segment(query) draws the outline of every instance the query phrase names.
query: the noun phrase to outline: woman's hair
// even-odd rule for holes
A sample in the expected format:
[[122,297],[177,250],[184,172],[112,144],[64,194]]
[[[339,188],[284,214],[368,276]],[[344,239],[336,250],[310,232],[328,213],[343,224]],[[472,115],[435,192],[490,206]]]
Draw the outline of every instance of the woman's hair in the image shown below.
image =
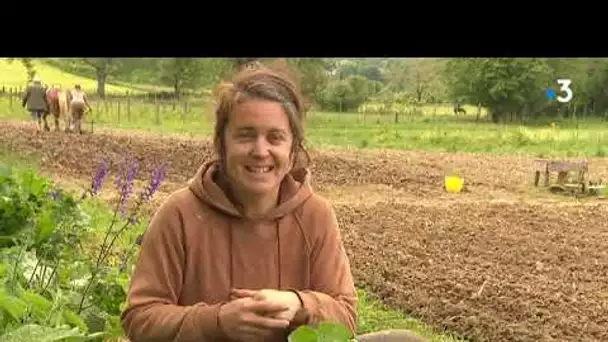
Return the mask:
[[257,99],[277,102],[281,104],[288,118],[293,140],[291,152],[294,169],[304,168],[306,163],[310,161],[310,157],[304,147],[304,125],[305,109],[302,96],[298,82],[285,60],[280,59],[267,66],[258,62],[237,72],[231,81],[224,81],[216,88],[215,95],[217,103],[215,114],[214,145],[219,158],[223,165],[225,154],[225,135],[230,113],[239,104],[247,100]]

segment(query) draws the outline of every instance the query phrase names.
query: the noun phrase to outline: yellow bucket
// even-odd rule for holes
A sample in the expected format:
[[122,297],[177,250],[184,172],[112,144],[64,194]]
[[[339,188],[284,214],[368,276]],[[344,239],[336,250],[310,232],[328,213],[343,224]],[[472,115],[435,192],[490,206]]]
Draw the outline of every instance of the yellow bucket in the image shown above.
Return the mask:
[[463,187],[464,183],[464,179],[458,176],[446,176],[445,179],[445,188],[447,192],[454,193],[460,193]]

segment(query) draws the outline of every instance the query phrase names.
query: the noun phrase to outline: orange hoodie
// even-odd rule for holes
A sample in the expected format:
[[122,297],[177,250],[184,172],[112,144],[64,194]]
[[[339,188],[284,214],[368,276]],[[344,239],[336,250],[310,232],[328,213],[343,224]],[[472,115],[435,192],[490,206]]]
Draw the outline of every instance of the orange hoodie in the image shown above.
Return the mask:
[[[210,162],[201,166],[188,186],[171,194],[160,207],[152,219],[145,236],[131,281],[126,307],[122,315],[122,324],[127,336],[133,342],[171,341],[182,342],[228,341],[218,325],[218,315],[221,304],[229,302],[231,288],[252,289],[291,289],[297,292],[303,303],[303,310],[295,316],[307,318],[293,321],[290,330],[302,324],[315,324],[325,321],[341,322],[354,333],[356,329],[356,294],[348,260],[343,246],[334,212],[327,201],[312,191],[307,170],[292,173],[284,179],[280,192],[280,204],[266,216],[255,220],[245,218],[226,196],[218,176],[216,162]],[[286,341],[284,336],[276,341]]]

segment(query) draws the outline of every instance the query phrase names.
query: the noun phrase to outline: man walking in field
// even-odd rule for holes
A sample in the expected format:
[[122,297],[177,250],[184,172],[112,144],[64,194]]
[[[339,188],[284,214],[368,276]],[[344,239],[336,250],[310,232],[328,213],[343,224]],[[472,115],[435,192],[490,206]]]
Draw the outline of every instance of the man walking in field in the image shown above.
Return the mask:
[[[22,103],[22,107],[26,107],[27,104],[27,109],[31,114],[34,120],[37,120],[39,132],[42,130],[42,119],[44,114],[49,110],[47,101],[46,96],[46,89],[42,85],[40,78],[36,76],[32,79],[32,84],[27,87],[24,94]],[[44,129],[49,130],[48,125]]]

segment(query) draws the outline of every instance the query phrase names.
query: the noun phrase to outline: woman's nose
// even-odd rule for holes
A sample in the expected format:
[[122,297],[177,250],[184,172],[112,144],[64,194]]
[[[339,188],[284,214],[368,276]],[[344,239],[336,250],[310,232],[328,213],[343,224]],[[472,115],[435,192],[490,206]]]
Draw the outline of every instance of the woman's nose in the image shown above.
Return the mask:
[[268,155],[269,155],[269,145],[267,141],[262,137],[261,137],[257,139],[253,145],[252,154],[255,156],[260,157],[264,157]]

